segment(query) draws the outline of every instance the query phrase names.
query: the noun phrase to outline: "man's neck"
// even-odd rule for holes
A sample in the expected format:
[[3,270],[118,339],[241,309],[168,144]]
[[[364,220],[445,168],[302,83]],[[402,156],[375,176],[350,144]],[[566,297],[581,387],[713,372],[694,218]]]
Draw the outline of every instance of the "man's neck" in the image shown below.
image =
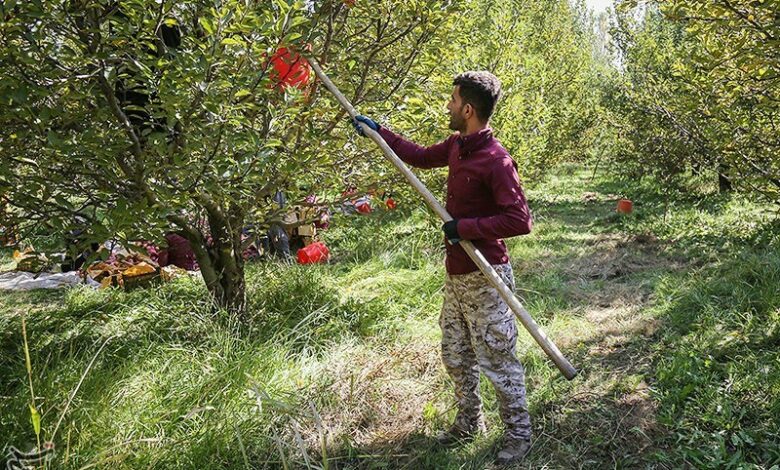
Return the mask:
[[478,121],[472,122],[467,123],[465,130],[461,132],[461,135],[465,137],[466,136],[479,132],[489,127],[488,123],[484,123]]

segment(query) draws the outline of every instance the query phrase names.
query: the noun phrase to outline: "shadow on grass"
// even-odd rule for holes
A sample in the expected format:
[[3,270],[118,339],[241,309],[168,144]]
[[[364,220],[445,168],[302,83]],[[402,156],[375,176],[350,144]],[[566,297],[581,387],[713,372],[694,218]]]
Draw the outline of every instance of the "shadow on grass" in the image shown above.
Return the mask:
[[657,393],[662,421],[672,429],[679,445],[678,451],[693,465],[700,468],[734,468],[745,464],[769,467],[780,463],[780,441],[775,431],[780,425],[780,371],[776,366],[780,360],[780,290],[780,258],[774,249],[763,248],[743,248],[721,263],[676,282],[668,282],[663,287],[663,294],[670,300],[661,307],[661,316],[669,325],[659,345],[659,356],[656,374],[658,381]]
[[655,351],[653,346],[657,329],[664,327],[660,322],[646,324],[643,319],[622,328],[616,326],[583,342],[566,352],[581,369],[580,376],[575,383],[563,385],[569,392],[559,394],[553,399],[536,404],[534,412],[538,448],[544,451],[534,459],[538,466],[549,463],[556,468],[639,468],[644,467],[669,468],[657,460],[657,453],[664,451],[657,440],[667,432],[657,419],[657,405],[652,392],[655,385],[654,372]]
[[[106,399],[103,394],[116,383],[129,377],[138,366],[139,360],[149,348],[164,345],[199,344],[205,341],[213,328],[209,321],[191,312],[161,308],[168,293],[151,295],[147,292],[137,291],[127,294],[119,292],[97,292],[86,289],[55,292],[13,293],[6,297],[12,302],[32,299],[25,313],[33,383],[37,397],[37,405],[50,431],[70,392],[102,344],[109,340],[83,384],[78,399],[99,402]],[[0,422],[0,435],[9,440],[2,443],[20,446],[31,437],[28,413],[18,410],[25,410],[30,397],[19,311],[3,308],[0,312],[0,328],[3,332],[0,344],[0,374],[3,378],[0,393],[8,399],[1,400],[3,418]]]
[[419,433],[412,433],[396,440],[390,440],[378,445],[373,445],[357,448],[348,446],[336,449],[333,457],[329,459],[338,469],[363,470],[386,469],[411,470],[480,469],[491,468],[498,448],[498,440],[483,436],[474,442],[458,446],[444,447],[436,441],[435,436]]
[[[3,444],[32,447],[28,412],[29,392],[18,308],[25,311],[37,403],[49,431],[80,375],[104,341],[111,338],[80,389],[78,400],[89,404],[84,414],[77,405],[63,425],[94,420],[93,412],[106,413],[101,403],[123,390],[115,390],[115,384],[122,383],[131,387],[149,372],[148,380],[164,394],[174,393],[156,382],[159,374],[168,375],[167,369],[172,363],[174,372],[184,374],[199,367],[198,357],[214,359],[213,355],[226,357],[217,361],[233,379],[215,377],[217,387],[242,387],[250,368],[262,365],[250,356],[259,353],[254,348],[295,354],[300,351],[317,351],[347,335],[362,335],[381,314],[381,307],[375,303],[341,302],[335,289],[326,285],[321,272],[293,267],[270,267],[284,272],[260,272],[250,293],[257,294],[253,306],[255,315],[248,324],[238,324],[227,314],[213,314],[203,287],[184,279],[152,290],[137,290],[132,292],[79,290],[12,293],[3,297],[0,313],[0,377],[0,395],[7,398],[2,400],[0,426]],[[159,420],[161,411],[176,412],[177,406],[185,407],[184,414],[203,397],[185,386],[166,407],[150,406],[148,418],[141,409],[137,419]],[[182,351],[191,351],[194,362],[174,357]],[[86,463],[94,447],[88,447],[80,458]],[[176,423],[169,423],[168,431],[178,429]],[[138,399],[147,404],[151,396]]]

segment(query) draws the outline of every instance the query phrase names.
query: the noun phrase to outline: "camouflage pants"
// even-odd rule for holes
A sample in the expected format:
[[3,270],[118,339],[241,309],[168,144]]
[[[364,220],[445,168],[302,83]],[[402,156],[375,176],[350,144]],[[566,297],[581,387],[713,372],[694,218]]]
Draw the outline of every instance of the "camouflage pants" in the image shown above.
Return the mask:
[[[530,417],[527,409],[524,376],[524,368],[515,355],[517,332],[514,314],[481,272],[477,271],[468,274],[447,276],[444,289],[444,301],[440,318],[442,333],[442,360],[454,383],[458,410],[455,425],[464,430],[471,430],[482,421],[482,407],[479,391],[480,369],[490,381],[496,390],[501,418],[506,428],[507,438],[530,439],[531,435]],[[514,290],[513,272],[510,263],[493,266],[510,289]]]

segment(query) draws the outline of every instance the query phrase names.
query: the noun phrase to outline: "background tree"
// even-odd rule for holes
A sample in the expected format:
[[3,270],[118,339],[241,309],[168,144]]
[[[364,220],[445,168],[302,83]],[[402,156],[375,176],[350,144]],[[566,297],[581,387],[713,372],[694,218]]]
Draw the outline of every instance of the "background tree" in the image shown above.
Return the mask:
[[616,113],[618,124],[627,145],[619,150],[615,156],[620,162],[620,166],[637,175],[652,174],[666,181],[670,180],[692,166],[704,166],[710,154],[703,130],[699,125],[699,96],[678,78],[675,71],[689,44],[681,27],[667,22],[659,11],[652,7],[641,10],[626,9],[624,4],[617,12],[614,39],[623,62],[623,70],[610,76],[610,80],[604,84],[605,98]]
[[614,34],[624,70],[607,88],[611,106],[625,122],[623,135],[631,145],[624,153],[628,159],[666,175],[675,175],[688,168],[698,171],[709,167],[717,174],[720,190],[728,190],[734,185],[774,201],[780,200],[780,170],[777,159],[778,83],[780,64],[777,46],[780,34],[776,1],[737,2],[728,0],[705,2],[677,0],[668,2],[620,1],[616,12]]

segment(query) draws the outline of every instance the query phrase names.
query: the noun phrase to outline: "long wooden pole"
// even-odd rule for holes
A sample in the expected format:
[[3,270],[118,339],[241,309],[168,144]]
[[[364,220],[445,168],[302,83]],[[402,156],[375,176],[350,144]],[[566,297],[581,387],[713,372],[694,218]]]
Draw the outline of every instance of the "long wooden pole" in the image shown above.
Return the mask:
[[[496,288],[501,296],[511,309],[525,328],[567,379],[571,380],[577,375],[577,371],[533,319],[514,294],[506,285],[480,251],[468,240],[461,240],[459,244],[487,278],[492,286]],[[395,153],[378,133],[363,123],[361,123],[364,133],[376,143],[387,157],[422,197],[431,209],[445,222],[454,220],[447,211],[427,188]],[[327,76],[318,63],[313,57],[306,57],[318,77],[353,119],[358,114],[352,105]]]

